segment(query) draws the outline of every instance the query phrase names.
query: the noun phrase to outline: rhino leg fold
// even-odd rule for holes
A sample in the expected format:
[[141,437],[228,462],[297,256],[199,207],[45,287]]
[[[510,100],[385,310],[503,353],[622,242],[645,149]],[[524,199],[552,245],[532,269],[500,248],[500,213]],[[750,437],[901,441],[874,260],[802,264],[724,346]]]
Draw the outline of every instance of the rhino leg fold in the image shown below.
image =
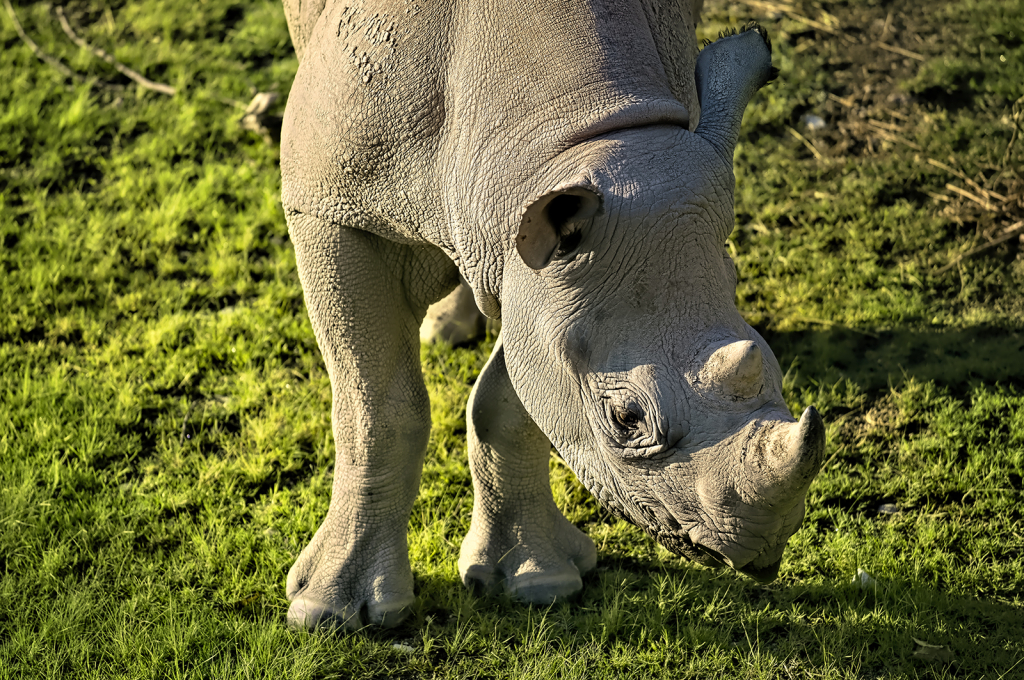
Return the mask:
[[596,565],[596,550],[592,540],[566,520],[555,504],[551,493],[548,470],[550,443],[527,413],[512,386],[507,373],[501,336],[469,399],[469,454],[474,486],[474,505],[471,528],[461,547],[459,571],[463,581],[472,591],[494,592],[502,587],[519,600],[546,605],[573,594],[582,589],[581,576]]
[[303,550],[288,574],[289,624],[302,628],[359,628],[367,624],[390,626],[400,622],[414,602],[413,578],[408,555],[407,525],[418,487],[430,425],[428,397],[420,370],[418,327],[430,298],[421,300],[407,294],[402,272],[411,272],[423,284],[427,272],[438,271],[438,297],[451,287],[454,272],[422,266],[436,254],[391,243],[365,232],[325,225],[299,214],[288,219],[309,316],[331,380],[333,397],[332,423],[336,449],[332,496],[326,517],[310,543]]

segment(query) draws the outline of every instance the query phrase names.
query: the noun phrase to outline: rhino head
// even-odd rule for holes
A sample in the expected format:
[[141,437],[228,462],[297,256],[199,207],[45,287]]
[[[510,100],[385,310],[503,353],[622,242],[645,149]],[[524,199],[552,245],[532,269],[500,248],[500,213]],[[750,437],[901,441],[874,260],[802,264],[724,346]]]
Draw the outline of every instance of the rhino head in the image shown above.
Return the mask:
[[775,579],[786,542],[803,520],[805,492],[822,464],[825,426],[812,406],[795,422],[781,396],[781,370],[767,343],[742,318],[735,305],[736,270],[723,244],[733,227],[733,153],[744,108],[752,95],[773,76],[770,44],[760,27],[718,40],[701,51],[696,68],[696,88],[703,112],[694,132],[673,124],[616,130],[579,143],[555,158],[536,180],[537,194],[523,207],[515,242],[517,255],[506,258],[502,287],[503,333],[509,376],[525,407],[576,474],[604,506],[642,529],[671,550],[707,566],[728,565],[763,582]]

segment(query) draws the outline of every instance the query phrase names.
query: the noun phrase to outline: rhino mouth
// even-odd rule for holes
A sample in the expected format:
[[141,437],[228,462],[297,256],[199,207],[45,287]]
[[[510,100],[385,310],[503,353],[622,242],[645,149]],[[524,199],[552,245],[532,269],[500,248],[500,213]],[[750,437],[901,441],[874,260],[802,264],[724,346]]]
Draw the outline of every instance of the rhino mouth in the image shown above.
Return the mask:
[[655,534],[653,537],[670,551],[702,566],[715,569],[728,568],[745,575],[762,584],[772,583],[777,577],[782,563],[781,558],[769,564],[758,564],[758,557],[737,568],[729,558],[718,551],[695,542],[689,534],[700,526],[694,525],[685,530]]
[[692,541],[690,534],[699,525],[692,525],[691,527],[677,531],[656,533],[651,536],[670,551],[689,560],[710,568],[720,568],[729,566],[728,562],[722,554]]

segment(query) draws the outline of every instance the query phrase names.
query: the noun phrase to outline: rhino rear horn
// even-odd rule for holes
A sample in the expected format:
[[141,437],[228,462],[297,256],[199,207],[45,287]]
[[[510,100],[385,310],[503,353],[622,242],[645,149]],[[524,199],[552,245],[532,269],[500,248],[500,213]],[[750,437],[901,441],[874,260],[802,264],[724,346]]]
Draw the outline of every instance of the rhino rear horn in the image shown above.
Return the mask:
[[533,201],[525,210],[516,239],[516,248],[523,261],[532,269],[537,270],[546,266],[557,251],[572,251],[582,235],[579,229],[580,223],[598,214],[602,209],[603,197],[597,188],[586,179],[563,185]]

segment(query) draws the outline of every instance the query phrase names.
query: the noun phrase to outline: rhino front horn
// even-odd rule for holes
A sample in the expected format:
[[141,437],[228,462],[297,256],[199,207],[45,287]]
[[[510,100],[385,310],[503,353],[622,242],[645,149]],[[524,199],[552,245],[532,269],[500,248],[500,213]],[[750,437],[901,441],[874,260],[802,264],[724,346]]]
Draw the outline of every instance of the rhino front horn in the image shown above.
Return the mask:
[[733,151],[737,141],[744,109],[753,95],[776,75],[771,63],[771,44],[766,31],[752,21],[741,32],[731,35],[724,34],[716,41],[706,46],[699,55],[695,71],[696,88],[701,108],[700,123],[694,132],[709,142],[726,158],[731,169]]
[[781,439],[780,446],[774,447],[776,455],[770,462],[775,489],[779,498],[790,499],[802,496],[819,470],[823,462],[825,447],[825,425],[814,406],[809,406],[803,413],[798,423],[789,424]]

